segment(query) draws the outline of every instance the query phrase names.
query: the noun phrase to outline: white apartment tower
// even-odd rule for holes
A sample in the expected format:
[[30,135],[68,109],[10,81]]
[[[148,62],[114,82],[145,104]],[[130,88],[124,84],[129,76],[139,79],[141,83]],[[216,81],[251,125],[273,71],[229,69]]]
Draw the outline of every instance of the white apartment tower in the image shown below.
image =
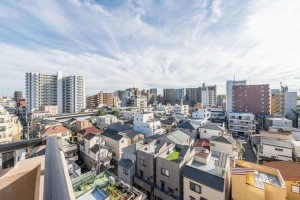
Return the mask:
[[245,80],[238,81],[234,80],[228,80],[226,83],[226,109],[227,117],[229,117],[229,113],[232,112],[232,92],[233,86],[242,85],[247,85],[247,81]]
[[216,106],[216,101],[217,97],[216,90],[216,86],[208,86],[206,87],[203,83],[203,86],[201,90],[201,100],[203,107],[207,107]]
[[85,108],[85,80],[84,76],[71,76],[63,77],[62,72],[58,71],[56,75],[52,75],[39,73],[31,73],[33,72],[26,73],[26,91],[27,111],[29,112],[33,109],[39,109],[40,106],[47,105],[58,105],[59,114],[66,113],[75,113],[80,111]]

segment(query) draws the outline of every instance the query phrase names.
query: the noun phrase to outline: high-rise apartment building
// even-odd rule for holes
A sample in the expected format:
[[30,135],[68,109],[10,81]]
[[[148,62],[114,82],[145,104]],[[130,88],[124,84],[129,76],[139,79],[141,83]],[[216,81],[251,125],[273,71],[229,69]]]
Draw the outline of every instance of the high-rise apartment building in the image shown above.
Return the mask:
[[234,85],[232,88],[232,111],[235,112],[249,112],[255,114],[264,114],[269,115],[270,113],[270,89],[268,84],[264,84],[260,85]]
[[175,90],[173,89],[163,89],[163,93],[164,99],[167,103],[174,104]]
[[49,105],[57,105],[59,110],[59,114],[64,113],[71,113],[80,112],[85,106],[85,80],[83,76],[71,76],[63,77],[63,73],[58,71],[57,74],[52,74],[34,73],[32,72],[26,73],[26,93],[27,111],[29,112],[34,109],[38,109],[40,106]]
[[157,97],[157,88],[151,88],[150,91],[150,93],[156,95]]
[[207,107],[216,106],[217,96],[217,90],[216,92],[217,88],[215,84],[215,86],[205,86],[205,84],[203,84],[203,86],[201,90],[201,102],[204,107]]
[[[198,88],[186,88],[186,100],[189,104],[193,105],[197,103],[198,102],[200,102],[200,99],[198,99]],[[201,91],[199,96],[201,97]]]
[[185,102],[186,100],[186,93],[185,88],[181,88],[179,89],[175,89],[174,92],[174,103],[180,103],[181,101]]
[[113,93],[105,93],[102,91],[92,96],[88,96],[86,99],[86,107],[89,108],[95,108],[99,106],[103,106],[104,105],[113,107],[114,105],[114,98]]
[[226,108],[227,118],[229,115],[229,113],[233,111],[232,108],[232,94],[233,86],[243,85],[247,85],[247,81],[245,80],[238,81],[234,80],[230,80],[226,82]]

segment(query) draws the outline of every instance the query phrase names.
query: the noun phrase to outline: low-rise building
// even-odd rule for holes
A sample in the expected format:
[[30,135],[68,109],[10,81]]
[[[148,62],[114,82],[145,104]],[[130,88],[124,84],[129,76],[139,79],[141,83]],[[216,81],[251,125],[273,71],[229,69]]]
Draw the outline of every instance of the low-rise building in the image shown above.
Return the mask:
[[102,171],[102,170],[110,167],[110,161],[112,157],[112,153],[106,145],[105,141],[103,139],[100,135],[92,134],[94,133],[90,133],[85,136],[84,136],[82,141],[80,143],[79,141],[80,153],[81,158],[83,158],[85,165],[90,169],[95,168],[98,172]]
[[185,166],[183,172],[184,199],[198,199],[203,200],[208,199],[229,200],[230,192],[230,181],[229,158],[227,154],[221,153],[218,157],[210,155],[212,153],[205,153],[201,152],[196,154]]
[[117,122],[117,117],[113,115],[106,115],[102,116],[98,116],[96,119],[96,125],[100,127],[104,127],[106,126]]
[[90,121],[86,119],[84,120],[77,120],[75,124],[76,130],[81,130],[85,128],[91,127],[92,125]]
[[187,116],[189,116],[189,106],[187,105],[179,104],[175,104],[173,109],[173,113],[177,114],[181,114]]
[[226,134],[226,129],[223,127],[216,124],[209,123],[199,127],[199,132],[200,138],[211,139],[209,138],[221,136]]
[[281,200],[286,199],[286,190],[285,183],[279,170],[277,169],[264,166],[240,160],[236,160],[235,165],[231,172],[231,183],[232,199],[239,200]]
[[82,141],[83,137],[87,135],[89,133],[100,134],[101,132],[101,130],[93,126],[92,126],[90,127],[89,127],[82,129],[78,131],[76,131],[77,135],[77,141]]
[[231,112],[230,114],[229,112],[228,127],[229,131],[233,134],[238,134],[250,137],[252,134],[256,132],[256,127],[255,116],[251,113],[247,113]]
[[164,130],[162,131],[168,133],[174,130],[176,125],[177,125],[177,123],[175,119],[176,118],[172,118],[175,120],[166,119],[160,120],[162,129]]
[[196,141],[187,134],[179,130],[175,130],[177,131],[174,131],[166,135],[162,138],[166,138],[175,143],[175,144],[182,145],[192,146],[194,143]]
[[147,137],[148,137],[155,134],[161,134],[162,132],[161,123],[160,121],[155,119],[154,116],[155,115],[151,112],[147,113],[135,113],[134,116],[134,122],[133,130],[139,132],[144,133],[146,138]]
[[143,146],[142,144],[133,144],[129,146],[122,149],[122,157],[118,162],[118,177],[124,181],[126,183],[130,185],[133,185],[133,178],[136,173],[136,164],[137,160],[136,158],[137,150]]
[[199,127],[198,125],[191,122],[186,122],[178,124],[176,128],[175,129],[175,130],[179,130],[185,133],[191,137],[192,139],[196,139],[199,138]]
[[240,158],[242,155],[242,145],[239,143],[234,139],[230,137],[222,136],[217,136],[219,137],[214,137],[210,138],[210,150],[214,156],[218,156],[222,153],[228,154],[230,158]]
[[262,137],[260,139],[260,144],[258,148],[259,150],[259,157],[264,160],[276,160],[293,161],[293,159],[294,147],[292,142],[287,140],[281,140],[268,138]]
[[284,117],[278,116],[266,116],[264,122],[265,120],[264,127],[267,130],[269,130],[269,127],[273,126],[282,127],[293,127],[293,121]]
[[53,125],[55,126],[51,126],[47,128],[46,129],[41,131],[39,135],[43,138],[46,137],[52,136],[56,136],[62,139],[66,140],[70,140],[71,135],[71,131],[70,130],[66,128],[61,125]]
[[263,164],[268,167],[274,168],[279,170],[281,174],[284,181],[285,181],[286,187],[287,200],[296,200],[300,199],[300,163],[298,162],[277,161],[276,161],[271,161],[273,162],[264,162]]
[[48,112],[50,116],[54,116],[58,115],[58,106],[56,105],[42,105],[44,106],[40,106],[40,111],[44,112]]

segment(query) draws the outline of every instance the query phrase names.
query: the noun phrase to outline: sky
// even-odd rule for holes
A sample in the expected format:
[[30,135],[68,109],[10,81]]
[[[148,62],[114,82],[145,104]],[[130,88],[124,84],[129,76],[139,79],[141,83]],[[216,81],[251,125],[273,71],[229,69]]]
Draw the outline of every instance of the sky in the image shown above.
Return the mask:
[[21,1],[1,0],[0,5],[0,94],[12,96],[15,90],[25,91],[25,72],[38,72],[55,74],[57,70],[63,71],[65,75],[84,75],[86,79],[86,89],[87,95],[93,94],[103,90],[109,92],[130,87],[149,88],[172,88],[197,87],[205,83],[209,85],[217,85],[219,94],[225,93],[226,80],[239,79],[245,79],[251,84],[270,84],[272,88],[279,88],[280,82],[289,86],[290,91],[300,91],[300,0],[294,0],[190,0],[186,1],[170,0],[94,0],[42,0]]

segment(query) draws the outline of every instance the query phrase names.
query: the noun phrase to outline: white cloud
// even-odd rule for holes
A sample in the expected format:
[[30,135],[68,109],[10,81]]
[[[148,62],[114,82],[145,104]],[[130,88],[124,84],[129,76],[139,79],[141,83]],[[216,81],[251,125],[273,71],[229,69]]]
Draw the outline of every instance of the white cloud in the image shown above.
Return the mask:
[[12,94],[14,89],[24,89],[24,72],[29,71],[40,71],[54,74],[57,69],[62,70],[67,74],[82,74],[86,76],[88,94],[94,93],[102,89],[108,90],[123,89],[130,86],[143,87],[181,87],[198,86],[204,83],[218,86],[223,93],[226,80],[231,79],[235,75],[241,79],[248,79],[252,84],[269,83],[274,87],[278,87],[280,82],[288,83],[291,90],[300,90],[299,82],[293,78],[298,70],[300,43],[300,25],[297,21],[300,17],[300,3],[295,0],[279,1],[227,1],[223,0],[179,1],[123,1],[118,5],[111,6],[111,2],[100,4],[90,0],[83,1],[70,0],[66,1],[39,1],[29,4],[25,1],[21,3],[0,3],[0,70],[0,93]]

